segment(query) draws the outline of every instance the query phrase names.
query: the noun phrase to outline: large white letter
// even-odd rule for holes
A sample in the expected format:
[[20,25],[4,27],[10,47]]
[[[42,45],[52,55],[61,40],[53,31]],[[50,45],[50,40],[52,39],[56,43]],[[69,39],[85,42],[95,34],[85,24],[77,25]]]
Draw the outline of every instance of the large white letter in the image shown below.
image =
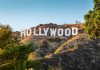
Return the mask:
[[78,33],[78,28],[74,27],[72,29],[72,35],[77,35]]
[[51,36],[56,36],[56,33],[57,29],[56,28],[54,29],[50,29]]
[[71,34],[71,29],[70,28],[66,28],[65,30],[65,34],[66,36],[70,36]]
[[46,37],[49,29],[50,28],[43,28],[44,30],[45,35]]
[[27,36],[30,36],[31,34],[31,29],[27,29]]
[[21,35],[20,33],[21,37],[23,37],[25,36],[25,30],[21,30]]
[[36,33],[36,28],[34,28],[34,35],[37,36],[39,35],[37,34]]
[[63,30],[64,29],[60,28],[58,30],[58,36],[63,36]]
[[39,34],[40,36],[44,36],[44,34],[42,34],[42,31],[40,27],[39,29]]

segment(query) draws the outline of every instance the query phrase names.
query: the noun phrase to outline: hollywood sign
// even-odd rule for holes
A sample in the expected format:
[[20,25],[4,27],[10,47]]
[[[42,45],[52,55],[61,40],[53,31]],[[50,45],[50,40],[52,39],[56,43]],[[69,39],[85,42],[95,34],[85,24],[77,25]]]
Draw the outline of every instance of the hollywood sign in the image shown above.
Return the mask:
[[[36,28],[23,30],[21,32],[21,37],[30,36],[30,35],[39,36],[66,36],[77,35],[78,33],[78,28],[76,27],[73,27],[69,28],[65,28],[67,29],[59,28],[38,28],[38,32],[37,34],[37,29]],[[48,33],[49,31],[49,35]]]

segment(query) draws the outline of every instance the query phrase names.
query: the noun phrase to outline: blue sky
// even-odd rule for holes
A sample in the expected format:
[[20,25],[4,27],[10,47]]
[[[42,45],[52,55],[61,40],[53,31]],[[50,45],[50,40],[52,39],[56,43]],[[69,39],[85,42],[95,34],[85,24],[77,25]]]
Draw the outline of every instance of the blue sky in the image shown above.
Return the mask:
[[76,20],[83,22],[84,22],[84,16],[89,10],[93,8],[93,0],[0,0],[0,23],[4,24],[8,24],[12,27],[14,31],[23,29],[28,28],[35,26],[39,24],[43,24],[51,22],[59,24],[70,23],[75,23]]

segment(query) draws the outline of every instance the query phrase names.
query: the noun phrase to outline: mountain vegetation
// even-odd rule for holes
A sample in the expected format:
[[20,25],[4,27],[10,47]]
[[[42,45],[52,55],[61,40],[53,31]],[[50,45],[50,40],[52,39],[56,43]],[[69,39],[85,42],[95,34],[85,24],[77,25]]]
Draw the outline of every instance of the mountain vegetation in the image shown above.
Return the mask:
[[[13,35],[12,37],[13,32],[11,27],[8,25],[6,25],[0,24],[0,70],[100,70],[100,0],[94,0],[94,8],[93,10],[88,12],[89,13],[85,15],[85,34],[84,32],[77,34],[79,35],[69,37],[67,40],[64,40],[58,37],[56,38],[44,39],[44,38],[40,40],[41,39],[32,40],[32,37],[25,39],[29,41],[26,42],[26,40],[23,44],[23,41],[19,40],[19,36],[18,38],[16,34],[15,38]],[[89,38],[91,39],[88,39]]]
[[94,6],[93,10],[90,10],[85,16],[85,31],[87,34],[89,38],[100,38],[100,0],[94,0]]

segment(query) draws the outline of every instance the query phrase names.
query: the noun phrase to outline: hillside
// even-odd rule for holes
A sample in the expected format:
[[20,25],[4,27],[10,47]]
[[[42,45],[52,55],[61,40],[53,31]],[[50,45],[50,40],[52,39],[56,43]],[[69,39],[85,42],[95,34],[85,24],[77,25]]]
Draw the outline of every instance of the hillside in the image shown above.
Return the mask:
[[[100,68],[100,39],[88,40],[89,39],[85,37],[87,36],[83,34],[76,36],[70,39],[60,46],[52,53],[48,54],[41,58],[38,58],[38,56],[35,60],[36,61],[42,61],[42,63],[44,66],[49,66],[51,70],[67,70],[65,69],[70,70],[99,70]],[[34,64],[34,59],[33,61],[32,59],[33,62]],[[45,64],[46,62],[46,65]]]
[[[68,27],[77,26],[79,27],[79,31],[80,31],[78,35],[74,36],[66,37],[57,37],[53,38],[48,36],[49,37],[45,37],[41,36],[40,37],[32,36],[27,37],[21,41],[22,43],[31,42],[36,43],[34,44],[38,46],[36,47],[35,51],[31,52],[29,55],[28,59],[30,66],[28,65],[26,65],[30,67],[28,68],[34,67],[32,68],[37,68],[38,66],[38,65],[48,69],[48,68],[52,70],[67,70],[65,69],[70,70],[98,70],[100,69],[99,65],[100,67],[100,39],[95,39],[89,40],[87,36],[84,32],[84,26],[80,24],[76,24],[72,25],[74,24],[68,25],[67,24],[63,26]],[[42,27],[48,26],[50,25],[39,25]],[[37,65],[34,65],[34,63],[36,64],[37,62]],[[41,68],[42,69],[40,66],[39,69]]]
[[[50,62],[51,66],[56,65],[57,67],[58,68],[60,67],[62,69],[56,69],[57,70],[67,70],[65,69],[72,70],[99,70],[100,69],[99,65],[100,67],[100,39],[95,40],[87,41],[87,44],[86,42],[75,45],[73,44],[74,45],[70,48],[66,49],[64,49],[64,52],[60,52],[52,55],[50,59],[47,60]],[[51,62],[54,61],[53,63]],[[59,65],[60,63],[60,66]]]

